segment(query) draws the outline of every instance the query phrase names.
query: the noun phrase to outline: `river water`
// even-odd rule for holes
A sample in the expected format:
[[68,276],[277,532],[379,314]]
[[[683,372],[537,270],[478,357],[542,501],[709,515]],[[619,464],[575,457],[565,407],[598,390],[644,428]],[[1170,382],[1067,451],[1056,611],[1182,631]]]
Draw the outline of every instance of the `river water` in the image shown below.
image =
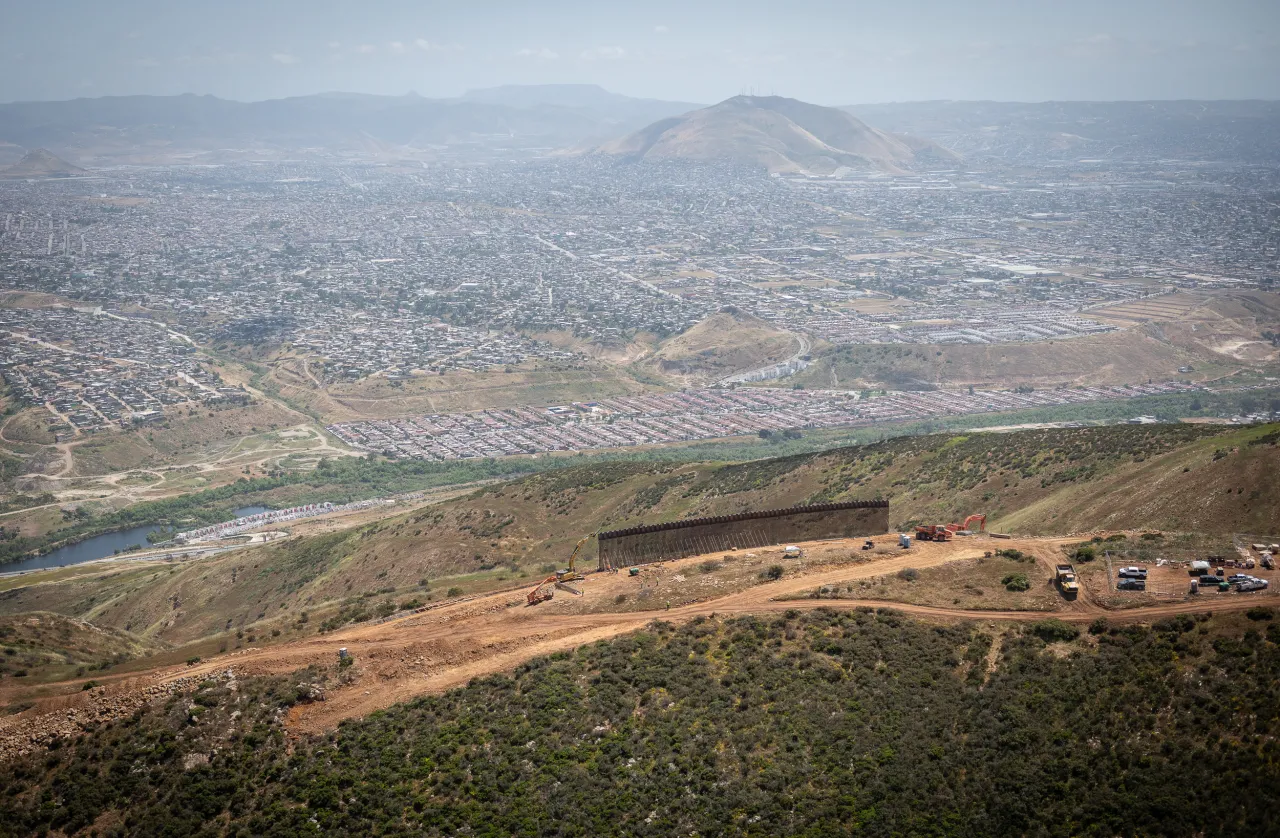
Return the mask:
[[[147,536],[159,528],[155,525],[141,525],[125,530],[96,536],[74,544],[64,546],[44,555],[6,564],[0,564],[0,572],[4,573],[35,570],[67,566],[109,557],[134,546],[149,547]],[[268,507],[256,505],[241,507],[232,511],[237,518],[268,511]]]
[[1,565],[0,572],[9,572],[35,570],[76,564],[110,556],[136,545],[148,546],[147,535],[159,528],[154,525],[142,525],[125,530],[96,536],[77,543],[61,547],[47,554]]

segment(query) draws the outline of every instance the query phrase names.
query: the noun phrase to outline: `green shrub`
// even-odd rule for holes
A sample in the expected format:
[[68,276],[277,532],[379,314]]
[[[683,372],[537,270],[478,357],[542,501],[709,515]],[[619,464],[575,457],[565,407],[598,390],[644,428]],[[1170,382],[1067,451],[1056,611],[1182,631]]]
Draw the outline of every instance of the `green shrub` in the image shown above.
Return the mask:
[[1247,618],[1254,621],[1269,621],[1274,619],[1274,609],[1263,606],[1256,606],[1249,609],[1246,613]]
[[1075,561],[1084,562],[1091,562],[1097,559],[1097,553],[1095,549],[1092,545],[1084,544],[1077,547],[1072,556]]
[[1031,632],[1036,636],[1047,642],[1070,641],[1076,639],[1080,633],[1076,627],[1057,619],[1049,619],[1033,623],[1030,627]]
[[[994,639],[971,625],[924,625],[898,612],[863,607],[651,624],[641,631],[527,662],[512,670],[350,720],[323,736],[288,737],[281,710],[314,694],[301,683],[336,689],[352,678],[331,666],[286,677],[240,676],[234,692],[222,685],[141,707],[127,721],[94,725],[71,743],[0,763],[0,833],[7,835],[191,835],[404,834],[441,835],[806,835],[869,835],[1019,835],[1095,833],[1122,835],[1271,835],[1280,775],[1270,744],[1280,732],[1280,719],[1265,710],[1279,699],[1280,619],[1241,639],[1237,622],[1211,617],[1171,641],[1170,626],[1128,625],[1101,638],[1086,656],[1051,654],[1033,631],[1005,633],[998,655],[989,658]],[[1192,725],[1159,722],[1168,709],[1203,711]],[[1228,815],[1200,800],[1232,800]],[[544,820],[551,788],[555,789],[554,820]]]
[[1007,575],[1000,581],[1008,590],[1014,592],[1024,592],[1030,589],[1031,584],[1027,576],[1021,573]]
[[774,564],[760,574],[760,578],[770,580],[778,580],[785,574],[785,568],[781,565]]
[[897,573],[898,578],[911,582],[916,581],[919,577],[919,570],[915,568],[904,568]]
[[454,586],[447,589],[446,595],[451,598],[463,595],[463,591],[460,587]]

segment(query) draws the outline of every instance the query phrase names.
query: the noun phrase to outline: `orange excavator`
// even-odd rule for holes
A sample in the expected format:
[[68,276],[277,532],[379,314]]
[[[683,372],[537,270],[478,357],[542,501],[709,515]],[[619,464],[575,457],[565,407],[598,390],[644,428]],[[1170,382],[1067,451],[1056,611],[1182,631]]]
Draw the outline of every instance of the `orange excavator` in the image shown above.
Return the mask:
[[964,519],[963,524],[950,524],[946,525],[947,529],[954,533],[960,531],[972,532],[971,524],[976,522],[978,525],[978,532],[985,532],[985,528],[986,518],[985,514],[973,514]]
[[556,572],[543,580],[527,594],[527,605],[535,605],[553,598],[555,589],[561,589],[578,596],[582,596],[582,592],[569,583],[585,580],[585,576],[576,569],[576,560],[584,544],[596,534],[593,533],[584,537],[578,541],[569,559],[567,568]]

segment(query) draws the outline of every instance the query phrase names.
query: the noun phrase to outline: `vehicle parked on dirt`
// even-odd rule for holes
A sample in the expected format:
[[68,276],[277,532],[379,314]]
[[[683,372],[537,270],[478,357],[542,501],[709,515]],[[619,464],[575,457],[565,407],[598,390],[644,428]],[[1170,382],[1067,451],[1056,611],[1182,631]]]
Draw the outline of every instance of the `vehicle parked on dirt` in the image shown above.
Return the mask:
[[1079,584],[1075,573],[1074,568],[1071,564],[1057,564],[1055,570],[1055,580],[1064,597],[1068,599],[1073,599],[1078,595],[1079,589]]

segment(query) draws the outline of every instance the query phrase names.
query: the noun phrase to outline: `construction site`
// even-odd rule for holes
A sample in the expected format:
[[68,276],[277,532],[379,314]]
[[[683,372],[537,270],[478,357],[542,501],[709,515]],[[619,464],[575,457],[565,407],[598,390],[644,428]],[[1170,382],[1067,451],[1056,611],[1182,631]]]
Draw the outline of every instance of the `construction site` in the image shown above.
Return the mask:
[[792,541],[806,541],[880,534],[888,531],[888,500],[870,500],[800,506],[783,509],[754,511],[734,515],[692,519],[599,533],[599,570],[607,570],[740,548],[752,548]]
[[[33,751],[96,722],[128,715],[143,703],[195,679],[229,671],[244,675],[285,673],[309,666],[333,667],[343,657],[344,685],[290,709],[286,725],[295,732],[316,732],[419,695],[438,693],[480,677],[510,670],[528,660],[642,629],[654,620],[681,622],[699,617],[824,608],[891,608],[929,621],[979,621],[993,629],[1051,616],[1069,623],[1149,621],[1180,613],[1239,610],[1280,601],[1270,585],[1251,590],[1238,584],[1191,593],[1189,568],[1164,562],[1149,572],[1178,580],[1183,593],[1175,598],[1158,589],[1118,592],[1106,559],[1068,563],[1082,537],[1033,538],[986,532],[980,514],[959,523],[920,526],[909,532],[886,532],[887,503],[874,501],[776,510],[600,533],[595,570],[584,573],[581,563],[594,533],[579,539],[565,567],[536,584],[452,598],[397,615],[319,635],[180,662],[101,677],[90,691],[77,682],[53,683],[37,693],[23,692],[31,708],[0,719],[0,758]],[[1253,576],[1268,582],[1274,574],[1255,552]],[[5,687],[0,702],[17,699],[17,688]],[[1008,583],[1023,576],[1025,589]]]

